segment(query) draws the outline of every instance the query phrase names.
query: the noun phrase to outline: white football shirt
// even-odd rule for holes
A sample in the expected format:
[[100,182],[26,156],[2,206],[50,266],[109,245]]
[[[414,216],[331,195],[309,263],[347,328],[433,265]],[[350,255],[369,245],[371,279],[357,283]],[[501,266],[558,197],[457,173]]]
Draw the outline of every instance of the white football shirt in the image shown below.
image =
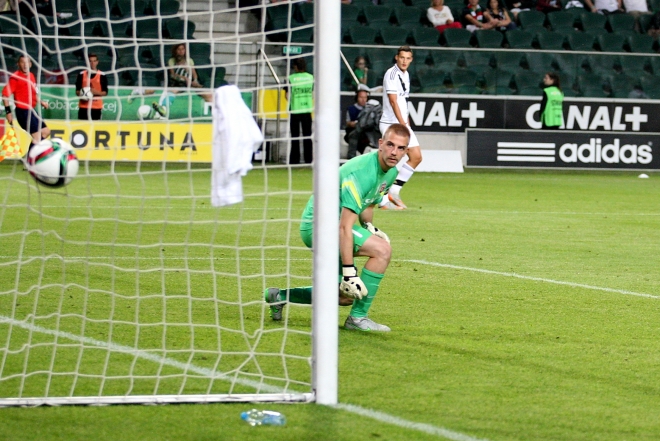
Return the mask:
[[388,94],[397,94],[397,102],[401,115],[405,122],[408,118],[408,114],[407,99],[409,95],[410,85],[410,81],[408,71],[404,72],[399,69],[397,64],[387,70],[384,76],[383,83],[383,110],[380,122],[388,124],[399,123],[389,101]]

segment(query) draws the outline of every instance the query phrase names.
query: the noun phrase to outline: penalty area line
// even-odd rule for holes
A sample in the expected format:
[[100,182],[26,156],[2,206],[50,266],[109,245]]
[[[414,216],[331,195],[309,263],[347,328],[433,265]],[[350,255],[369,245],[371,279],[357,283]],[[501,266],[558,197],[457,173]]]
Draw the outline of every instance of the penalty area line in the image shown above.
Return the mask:
[[[179,369],[185,372],[192,372],[209,378],[230,381],[262,391],[272,393],[298,393],[291,389],[286,390],[280,387],[270,385],[260,382],[240,378],[220,372],[216,370],[202,367],[161,356],[142,350],[110,342],[106,342],[61,331],[46,328],[24,321],[15,320],[7,316],[0,315],[0,323],[18,327],[34,332],[61,338],[112,351],[127,354],[162,365]],[[340,403],[331,407],[339,409],[382,422],[404,428],[442,437],[454,441],[487,441],[489,440],[476,438],[464,434],[428,424],[412,422],[389,414],[346,403]]]
[[526,280],[534,281],[585,289],[602,291],[611,293],[656,299],[660,299],[660,296],[649,294],[611,288],[597,286],[577,283],[550,279],[523,275],[507,272],[503,272],[484,269],[461,266],[421,260],[414,260],[410,259],[401,261],[404,262],[452,269],[468,271],[501,276],[510,277]]

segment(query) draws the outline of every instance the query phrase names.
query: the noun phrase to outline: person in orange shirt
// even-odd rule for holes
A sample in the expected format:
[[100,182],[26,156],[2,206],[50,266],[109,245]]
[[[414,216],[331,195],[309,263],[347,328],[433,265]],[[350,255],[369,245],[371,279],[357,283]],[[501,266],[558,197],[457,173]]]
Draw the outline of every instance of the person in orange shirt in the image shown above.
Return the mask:
[[[80,72],[76,80],[76,94],[80,96],[78,118],[80,120],[100,120],[103,107],[103,97],[108,94],[108,84],[107,79],[104,73],[97,69],[99,63],[98,56],[94,54],[88,54],[89,69]],[[92,97],[87,96],[88,87],[91,91]]]
[[[21,55],[18,59],[18,70],[12,74],[2,91],[2,95],[5,108],[7,121],[11,124],[15,118],[23,129],[31,135],[32,139],[29,149],[33,145],[50,136],[50,130],[46,125],[45,121],[41,118],[35,110],[37,104],[41,104],[42,108],[47,108],[49,104],[45,101],[39,101],[37,97],[38,91],[34,75],[30,71],[32,64],[27,55]],[[13,95],[15,105],[14,115],[10,106],[9,98]]]

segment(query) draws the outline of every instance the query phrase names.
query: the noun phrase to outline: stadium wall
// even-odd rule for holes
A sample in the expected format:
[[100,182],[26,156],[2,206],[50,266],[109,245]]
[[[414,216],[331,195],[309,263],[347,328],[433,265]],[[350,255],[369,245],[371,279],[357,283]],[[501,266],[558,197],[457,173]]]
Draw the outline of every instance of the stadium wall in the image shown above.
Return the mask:
[[[484,160],[488,163],[468,163],[468,142],[467,131],[475,129],[491,130],[490,136],[502,137],[508,133],[538,133],[538,135],[526,135],[529,142],[536,142],[549,136],[554,136],[552,132],[540,132],[541,126],[539,116],[541,93],[539,89],[539,97],[442,95],[418,94],[411,96],[409,102],[410,123],[419,140],[423,150],[460,150],[464,166],[533,166],[548,167],[546,163],[530,165],[512,161],[507,164]],[[625,144],[637,142],[648,143],[658,138],[656,132],[660,126],[660,101],[653,100],[580,98],[566,98],[564,110],[565,130],[597,138],[605,135],[621,134],[614,137]],[[580,164],[580,168],[632,168],[624,162],[614,166],[609,163],[598,165],[587,163]],[[353,101],[353,94],[345,93],[342,97],[342,109],[346,109]],[[632,133],[648,134],[645,140],[633,139],[628,142],[627,136]],[[635,168],[644,167],[650,170],[649,164],[639,163]],[[567,143],[566,137],[556,142]],[[482,138],[475,137],[472,143],[473,149],[477,139]],[[371,97],[380,100],[379,96]],[[591,142],[588,137],[585,142]]]

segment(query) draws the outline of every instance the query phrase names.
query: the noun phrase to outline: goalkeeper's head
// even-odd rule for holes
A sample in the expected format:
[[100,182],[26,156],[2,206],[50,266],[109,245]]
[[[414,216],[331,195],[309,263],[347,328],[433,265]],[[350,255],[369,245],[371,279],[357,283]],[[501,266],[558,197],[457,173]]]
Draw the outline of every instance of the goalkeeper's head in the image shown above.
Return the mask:
[[396,166],[401,159],[406,155],[410,138],[410,133],[407,127],[404,125],[396,123],[389,126],[379,141],[379,161],[383,171],[387,171]]

